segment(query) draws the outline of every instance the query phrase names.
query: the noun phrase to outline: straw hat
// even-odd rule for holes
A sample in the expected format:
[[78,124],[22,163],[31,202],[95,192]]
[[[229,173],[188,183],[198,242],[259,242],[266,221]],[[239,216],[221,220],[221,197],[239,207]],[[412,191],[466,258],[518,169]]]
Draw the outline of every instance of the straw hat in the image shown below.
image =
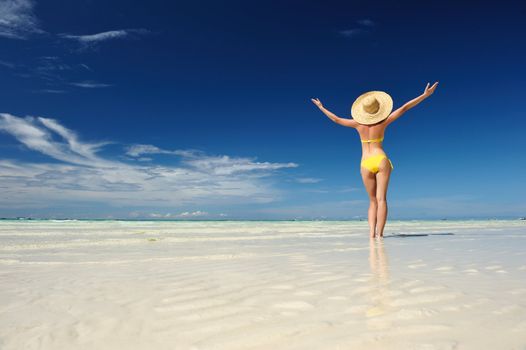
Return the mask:
[[389,94],[382,91],[369,91],[359,96],[352,105],[351,109],[351,113],[354,120],[361,124],[369,125],[377,123],[387,118],[391,112],[393,107],[393,101]]

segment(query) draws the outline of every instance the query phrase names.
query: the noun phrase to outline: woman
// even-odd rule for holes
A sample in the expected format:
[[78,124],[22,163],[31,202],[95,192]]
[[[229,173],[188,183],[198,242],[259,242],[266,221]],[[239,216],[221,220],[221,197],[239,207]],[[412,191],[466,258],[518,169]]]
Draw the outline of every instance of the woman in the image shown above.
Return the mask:
[[341,125],[354,128],[358,131],[362,144],[361,173],[364,185],[369,196],[370,202],[368,213],[368,220],[371,238],[382,237],[387,217],[387,209],[386,194],[390,176],[393,166],[391,162],[387,157],[382,147],[382,143],[386,127],[406,112],[433,94],[438,84],[436,81],[432,86],[428,83],[423,94],[405,104],[391,113],[393,105],[392,99],[387,93],[380,91],[371,91],[363,94],[356,99],[351,108],[352,119],[341,118],[324,108],[319,99],[311,99],[316,106],[333,121]]

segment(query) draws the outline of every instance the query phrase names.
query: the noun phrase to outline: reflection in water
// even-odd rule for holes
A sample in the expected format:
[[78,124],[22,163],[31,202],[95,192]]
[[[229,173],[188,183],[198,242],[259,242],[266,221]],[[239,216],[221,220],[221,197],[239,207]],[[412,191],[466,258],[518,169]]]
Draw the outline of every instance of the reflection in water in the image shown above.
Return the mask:
[[[370,254],[369,259],[372,276],[372,281],[370,297],[371,307],[366,312],[367,319],[369,318],[385,314],[390,308],[390,302],[388,286],[390,281],[389,276],[388,259],[385,250],[383,239],[370,239]],[[387,327],[390,325],[377,319],[375,322],[368,322],[368,326],[375,329]]]

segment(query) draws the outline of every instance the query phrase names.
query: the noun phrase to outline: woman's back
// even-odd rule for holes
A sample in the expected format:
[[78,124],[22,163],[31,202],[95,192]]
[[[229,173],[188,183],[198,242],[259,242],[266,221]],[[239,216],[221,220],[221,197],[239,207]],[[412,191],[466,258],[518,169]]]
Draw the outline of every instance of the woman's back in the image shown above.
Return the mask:
[[371,155],[382,153],[386,154],[385,153],[382,147],[382,143],[384,136],[385,130],[388,124],[384,121],[377,124],[371,125],[358,125],[356,128],[359,134],[361,140],[362,146],[362,158],[365,158]]

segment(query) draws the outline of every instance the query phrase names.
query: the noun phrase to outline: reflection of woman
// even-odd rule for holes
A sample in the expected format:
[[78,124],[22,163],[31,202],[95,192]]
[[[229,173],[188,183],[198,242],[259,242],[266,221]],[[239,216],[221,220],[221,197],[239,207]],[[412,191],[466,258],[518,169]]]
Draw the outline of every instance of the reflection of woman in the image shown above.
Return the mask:
[[387,93],[380,91],[371,91],[363,94],[356,99],[351,108],[353,119],[341,118],[324,108],[319,99],[310,99],[332,120],[341,125],[354,128],[358,131],[362,144],[361,175],[370,199],[370,204],[368,214],[368,219],[371,238],[376,236],[382,237],[387,217],[387,210],[386,195],[391,171],[394,167],[382,148],[382,142],[384,138],[384,133],[387,126],[407,111],[412,108],[431,95],[437,87],[438,81],[432,86],[428,83],[423,94],[405,104],[391,113],[393,102],[391,98]]
[[388,260],[384,248],[384,244],[383,240],[370,240],[370,252],[369,261],[374,283],[373,287],[376,292],[372,297],[374,306],[367,310],[366,316],[370,317],[382,314],[386,311],[389,306],[389,300],[387,287],[389,280]]

